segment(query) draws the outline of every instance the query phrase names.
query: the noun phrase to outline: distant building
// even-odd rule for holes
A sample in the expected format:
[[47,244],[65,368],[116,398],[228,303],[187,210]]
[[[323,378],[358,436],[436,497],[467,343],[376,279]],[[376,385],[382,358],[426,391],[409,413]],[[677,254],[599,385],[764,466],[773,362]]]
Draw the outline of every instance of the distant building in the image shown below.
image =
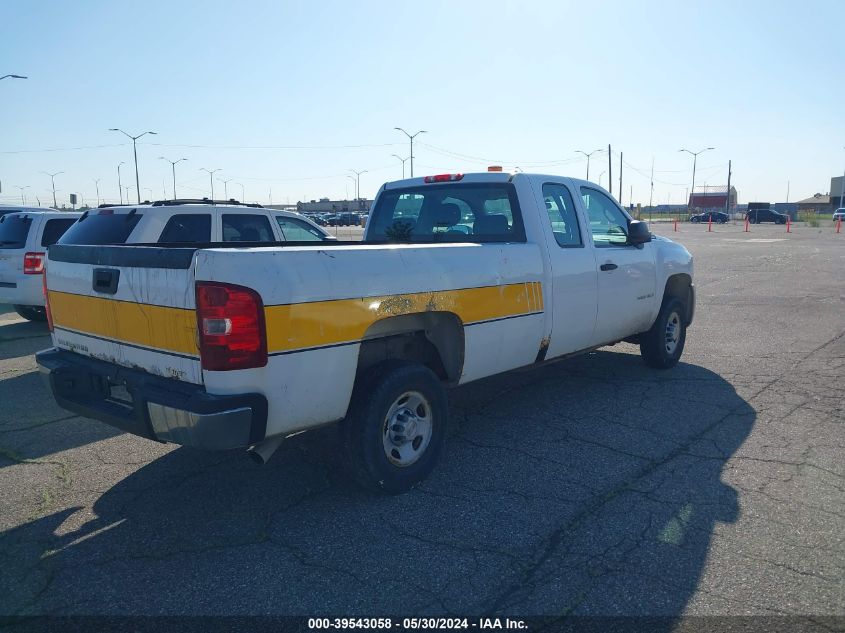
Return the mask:
[[333,213],[348,212],[367,213],[373,201],[367,199],[347,200],[338,200],[332,201],[327,198],[323,198],[318,201],[313,199],[309,202],[297,202],[296,206],[296,210],[301,213]]
[[732,186],[729,192],[727,186],[705,186],[702,191],[697,191],[692,193],[689,198],[689,208],[707,210],[711,209],[724,211],[727,205],[730,210],[734,210],[737,204],[737,192],[736,188]]
[[[819,213],[825,213],[832,212],[833,206],[831,195],[816,193],[812,197],[797,201],[798,211],[809,211]],[[833,202],[837,202],[839,198],[833,198]]]

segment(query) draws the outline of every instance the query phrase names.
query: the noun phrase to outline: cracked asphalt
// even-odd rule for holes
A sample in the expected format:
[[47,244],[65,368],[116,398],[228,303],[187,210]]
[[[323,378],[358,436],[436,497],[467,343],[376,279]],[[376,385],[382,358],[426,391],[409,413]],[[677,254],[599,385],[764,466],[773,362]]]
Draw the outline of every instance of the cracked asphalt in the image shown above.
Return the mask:
[[288,440],[266,467],[257,467],[240,452],[210,454],[145,441],[58,409],[37,373],[32,353],[50,345],[44,326],[25,322],[0,306],[0,614],[134,614],[407,615],[441,614],[728,615],[845,615],[845,412],[845,238],[828,228],[753,226],[747,235],[740,226],[685,227],[677,234],[667,225],[655,229],[684,243],[696,255],[697,312],[681,365],[665,373],[646,368],[633,345],[621,344],[583,356],[487,379],[449,392],[454,431],[437,470],[420,488],[400,497],[376,497],[354,488],[341,465],[341,448],[333,428]]

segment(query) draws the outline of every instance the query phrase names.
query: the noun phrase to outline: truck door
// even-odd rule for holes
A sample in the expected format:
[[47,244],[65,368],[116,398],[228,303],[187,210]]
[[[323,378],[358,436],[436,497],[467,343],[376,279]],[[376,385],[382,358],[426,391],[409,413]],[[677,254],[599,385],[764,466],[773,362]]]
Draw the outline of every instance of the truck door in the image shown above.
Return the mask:
[[571,190],[566,184],[551,181],[542,184],[542,204],[548,215],[552,238],[548,240],[552,283],[552,323],[551,336],[546,358],[551,358],[573,352],[590,346],[593,338],[597,312],[597,274],[594,254],[587,244],[589,233],[579,220]]
[[581,186],[581,197],[586,216],[589,221],[598,277],[598,310],[594,339],[596,345],[613,342],[649,329],[656,298],[656,273],[653,244],[649,243],[639,246],[627,245],[628,217],[608,195],[596,188]]

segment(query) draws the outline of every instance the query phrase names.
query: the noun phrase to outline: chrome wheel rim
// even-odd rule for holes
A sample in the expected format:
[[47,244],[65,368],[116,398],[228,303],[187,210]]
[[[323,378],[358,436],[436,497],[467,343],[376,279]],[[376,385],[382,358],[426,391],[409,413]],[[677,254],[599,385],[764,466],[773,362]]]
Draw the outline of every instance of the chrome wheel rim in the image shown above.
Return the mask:
[[416,391],[408,391],[399,396],[390,407],[385,417],[383,425],[383,446],[385,454],[391,464],[400,467],[407,467],[417,462],[424,453],[431,440],[433,428],[433,417],[430,403],[422,394]]
[[664,342],[665,344],[665,349],[668,355],[673,355],[677,347],[680,337],[681,327],[682,327],[680,317],[678,313],[673,311],[668,317],[666,326]]

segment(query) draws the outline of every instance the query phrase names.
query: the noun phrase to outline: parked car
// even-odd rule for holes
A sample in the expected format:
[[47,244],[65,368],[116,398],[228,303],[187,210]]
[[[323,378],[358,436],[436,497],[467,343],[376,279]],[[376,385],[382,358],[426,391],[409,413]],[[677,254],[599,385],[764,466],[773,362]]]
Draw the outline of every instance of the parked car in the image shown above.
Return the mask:
[[690,216],[689,221],[693,223],[707,223],[711,221],[714,223],[724,224],[728,222],[730,218],[727,213],[715,211],[706,212]]
[[754,209],[746,212],[746,219],[753,224],[758,224],[764,222],[772,222],[776,224],[786,224],[788,216],[785,214],[774,211],[770,209]]
[[43,321],[46,317],[44,306],[43,283],[42,276],[47,247],[57,242],[60,238],[82,214],[77,212],[46,210],[42,208],[16,208],[15,212],[0,214],[0,303],[11,304],[19,315],[31,321]]
[[839,208],[834,212],[832,217],[834,222],[838,221],[839,220],[845,221],[845,208]]
[[[376,198],[362,245],[322,243],[315,247],[215,245],[211,248],[56,245],[50,248],[46,283],[54,347],[36,356],[60,406],[149,439],[213,450],[245,447],[257,461],[267,461],[285,437],[340,420],[354,476],[364,485],[389,494],[403,492],[427,477],[440,455],[447,432],[447,387],[624,340],[638,343],[645,363],[664,370],[679,362],[695,306],[692,256],[681,244],[651,234],[646,223],[636,221],[601,187],[583,180],[523,173],[442,174],[384,184]],[[156,209],[138,208],[138,214],[155,215]],[[462,221],[462,209],[470,209],[470,222]],[[418,201],[412,214],[406,200]],[[122,211],[121,226],[131,221]]]
[[72,227],[61,239],[61,244],[78,244],[189,243],[237,242],[328,241],[336,239],[303,215],[288,211],[264,208],[260,205],[226,202],[213,204],[207,200],[176,200],[137,205],[102,206],[84,213],[76,226]]

